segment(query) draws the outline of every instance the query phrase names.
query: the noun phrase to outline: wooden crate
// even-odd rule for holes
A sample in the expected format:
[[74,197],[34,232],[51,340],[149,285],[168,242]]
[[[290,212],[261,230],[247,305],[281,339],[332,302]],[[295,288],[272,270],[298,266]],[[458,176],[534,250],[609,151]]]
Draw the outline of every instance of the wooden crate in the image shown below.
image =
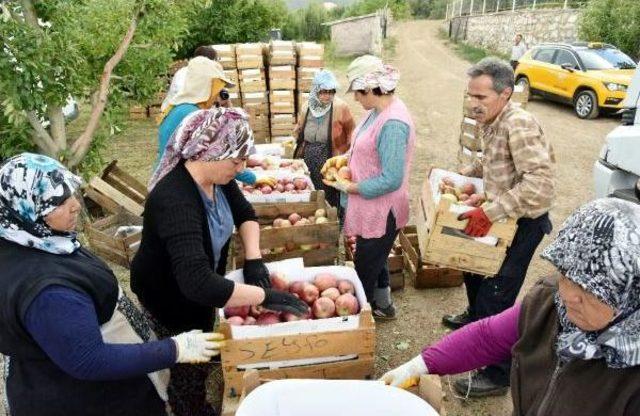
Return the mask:
[[[390,281],[390,287],[392,291],[404,289],[405,285],[404,273],[405,263],[403,250],[398,240],[397,239],[387,259],[387,266],[389,271]],[[344,240],[345,256],[347,260],[354,261],[354,254],[345,238]]]
[[450,202],[441,198],[437,205],[434,200],[434,194],[429,181],[431,170],[430,168],[423,183],[420,197],[416,201],[416,224],[421,258],[423,262],[488,276],[493,276],[498,272],[506,255],[506,251],[511,244],[517,228],[516,220],[507,219],[494,223],[487,234],[498,238],[496,246],[492,246],[476,241],[462,232],[468,221],[458,221],[458,214],[450,212]]
[[148,110],[146,106],[136,105],[129,107],[129,118],[132,119],[144,119],[148,118]]
[[399,234],[398,239],[403,251],[404,266],[414,283],[414,287],[418,289],[425,288],[452,287],[458,286],[462,284],[463,280],[462,271],[441,267],[423,262],[420,254],[420,250],[418,242],[418,235],[415,226],[407,226],[402,229]]
[[323,57],[324,53],[324,45],[312,42],[301,42],[297,44],[298,62],[298,67],[316,68],[320,68],[324,67],[324,61]]
[[237,68],[236,59],[236,54],[235,45],[231,44],[219,44],[217,45],[212,45],[212,49],[216,50],[217,56],[217,60],[222,66],[225,70]]
[[260,369],[260,375],[266,379],[304,378],[339,379],[371,379],[374,375],[375,333],[375,325],[369,304],[365,304],[358,315],[359,324],[357,328],[352,330],[317,332],[246,339],[233,339],[230,326],[225,319],[221,319],[218,331],[224,333],[226,340],[221,352],[221,361],[225,383],[223,400],[237,398],[242,393],[244,370],[238,369],[239,365],[280,361],[352,355],[357,355],[352,359],[327,363],[275,368]]
[[[440,377],[436,375],[425,374],[420,376],[419,384],[406,390],[424,399],[440,416],[446,416],[447,414],[444,404],[445,395],[442,388],[442,383]],[[254,390],[262,384],[273,381],[272,379],[263,378],[258,370],[252,369],[245,371],[242,376],[242,387],[240,395],[235,397],[224,397],[222,404],[222,411],[221,416],[235,416],[240,405],[247,396]]]
[[[291,251],[263,255],[263,259],[268,262],[292,258],[303,257],[305,266],[334,265],[337,258],[340,231],[336,208],[330,206],[326,201],[324,191],[312,191],[309,202],[285,203],[259,203],[253,204],[256,215],[261,226],[271,226],[275,218],[286,218],[292,213],[297,213],[304,217],[312,216],[317,209],[325,209],[329,222],[321,224],[315,224],[282,228],[260,229],[260,248],[269,250],[285,247],[290,244]],[[244,250],[239,235],[235,234],[233,264],[234,268],[241,268],[244,262]],[[301,250],[300,245],[310,245],[315,247],[309,250]],[[317,248],[318,244],[326,245],[321,248]]]
[[313,80],[315,76],[320,70],[320,68],[309,68],[299,67],[297,74],[297,88],[298,92],[304,92],[308,93],[311,89]]
[[270,112],[273,114],[291,114],[295,113],[295,96],[293,91],[287,90],[278,90],[276,91],[270,91],[269,95],[270,107]]
[[245,43],[245,44],[236,44],[236,63],[238,69],[264,68],[263,47],[262,43]]
[[227,88],[227,90],[231,93],[238,93],[240,92],[239,79],[239,75],[237,70],[235,69],[228,69],[223,71],[226,77],[232,81],[235,85],[235,86],[231,88]]
[[101,176],[92,178],[84,191],[86,196],[108,212],[116,214],[122,209],[136,216],[142,215],[144,205],[148,192],[145,186],[132,176],[117,166],[117,160],[114,160],[105,168]]
[[118,227],[123,226],[141,226],[143,222],[142,217],[133,215],[123,210],[117,213],[98,220],[94,222],[85,224],[84,232],[89,242],[92,252],[107,260],[114,262],[124,267],[129,268],[131,262],[138,249],[142,235],[141,231],[125,236],[116,236],[115,234]]

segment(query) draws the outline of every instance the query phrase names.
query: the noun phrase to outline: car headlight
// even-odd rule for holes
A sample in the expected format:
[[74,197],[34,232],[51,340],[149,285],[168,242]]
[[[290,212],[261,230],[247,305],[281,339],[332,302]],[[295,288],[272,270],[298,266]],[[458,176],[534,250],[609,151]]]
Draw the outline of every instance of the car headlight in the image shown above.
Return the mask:
[[609,83],[605,82],[604,84],[607,89],[611,91],[619,91],[626,92],[627,88],[627,85],[616,83],[612,83],[614,82]]

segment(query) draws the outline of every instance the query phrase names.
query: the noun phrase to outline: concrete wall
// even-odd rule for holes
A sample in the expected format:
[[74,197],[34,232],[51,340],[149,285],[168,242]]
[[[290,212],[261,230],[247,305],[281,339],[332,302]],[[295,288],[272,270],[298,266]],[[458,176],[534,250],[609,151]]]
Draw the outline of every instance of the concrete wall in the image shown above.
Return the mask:
[[376,15],[360,18],[348,19],[331,25],[331,40],[336,48],[336,54],[339,56],[346,56],[368,54],[380,55],[382,51],[382,42],[383,38],[381,20],[381,16]]
[[513,12],[502,12],[479,16],[464,16],[452,19],[451,24],[452,30],[450,35],[473,45],[482,47],[509,54],[516,33],[522,33],[528,46],[532,46],[545,42],[572,42],[578,40],[578,22],[580,11],[575,9],[546,9],[544,10],[517,10]]

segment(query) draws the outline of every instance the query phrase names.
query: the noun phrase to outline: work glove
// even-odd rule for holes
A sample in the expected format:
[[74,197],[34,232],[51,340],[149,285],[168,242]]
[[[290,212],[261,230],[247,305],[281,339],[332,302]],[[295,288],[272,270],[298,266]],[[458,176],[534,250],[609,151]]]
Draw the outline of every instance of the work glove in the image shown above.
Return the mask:
[[262,259],[257,259],[245,260],[243,268],[244,283],[255,286],[261,287],[265,289],[271,288],[271,284],[270,279],[269,272]]
[[335,156],[328,159],[327,160],[323,165],[323,166],[320,171],[323,176],[329,167],[335,167],[336,169],[340,169],[340,167],[347,166],[348,162],[348,161],[347,157],[343,155],[338,155],[340,156]]
[[297,316],[301,316],[308,312],[309,308],[307,304],[298,298],[287,292],[271,289],[265,289],[265,297],[263,303],[261,304],[264,308],[275,311],[289,312]]
[[385,373],[380,379],[385,382],[385,384],[404,389],[406,389],[419,384],[420,375],[428,374],[428,369],[421,355],[418,355],[409,361],[396,368]]
[[468,219],[468,223],[464,230],[465,234],[474,237],[482,237],[486,236],[492,225],[491,221],[486,215],[484,211],[481,207],[479,207],[459,215],[458,220]]
[[256,184],[257,177],[255,173],[249,170],[245,169],[244,169],[235,176],[235,179],[245,184],[252,185]]
[[203,333],[202,330],[193,330],[189,332],[182,333],[171,338],[175,342],[177,353],[176,363],[187,363],[192,364],[205,363],[210,361],[212,357],[220,354],[220,349],[224,344],[224,335],[220,333]]
[[353,182],[346,180],[328,181],[324,179],[323,178],[323,183],[328,186],[334,188],[339,191],[344,193],[348,193],[348,188]]

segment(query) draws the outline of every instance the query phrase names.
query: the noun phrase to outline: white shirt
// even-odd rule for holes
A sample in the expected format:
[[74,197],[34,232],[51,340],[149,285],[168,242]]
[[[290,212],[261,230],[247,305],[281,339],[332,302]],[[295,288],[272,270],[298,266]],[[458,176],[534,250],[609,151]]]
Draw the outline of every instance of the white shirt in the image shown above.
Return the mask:
[[186,66],[177,70],[171,82],[170,87],[167,93],[166,97],[163,101],[161,105],[161,110],[163,113],[169,105],[171,100],[175,97],[182,88],[185,82],[186,76],[186,72],[187,68]]
[[526,53],[527,49],[527,47],[523,41],[522,41],[517,45],[513,45],[512,48],[510,60],[513,61],[517,61]]

